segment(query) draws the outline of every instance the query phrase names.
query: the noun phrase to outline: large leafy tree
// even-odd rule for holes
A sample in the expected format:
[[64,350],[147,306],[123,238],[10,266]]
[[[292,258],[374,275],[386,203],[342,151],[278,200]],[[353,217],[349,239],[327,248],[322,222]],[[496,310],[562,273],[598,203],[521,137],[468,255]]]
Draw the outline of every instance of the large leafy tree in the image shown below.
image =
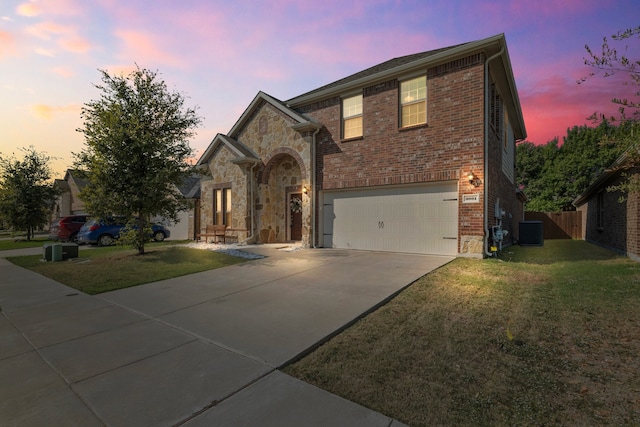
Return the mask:
[[185,97],[180,93],[169,91],[165,83],[156,72],[138,68],[127,76],[114,76],[101,69],[102,83],[94,86],[101,91],[101,97],[85,104],[82,110],[83,126],[77,130],[85,135],[85,148],[79,153],[75,154],[77,167],[85,171],[89,182],[81,194],[89,214],[103,218],[112,215],[120,215],[130,219],[130,242],[142,255],[147,240],[150,217],[160,216],[177,221],[177,213],[189,205],[177,189],[191,170],[190,159],[193,154],[188,142],[201,120],[195,109],[185,107]]
[[7,157],[0,156],[0,215],[7,224],[17,230],[27,230],[27,240],[31,239],[34,229],[45,225],[49,219],[50,209],[58,192],[51,180],[51,171],[49,165],[51,158],[44,153],[37,152],[33,147],[22,149],[24,156],[22,160],[16,159],[14,155]]
[[544,145],[535,145],[529,142],[519,143],[516,149],[518,184],[522,185],[529,199],[527,210],[550,212],[554,211],[575,210],[571,202],[586,190],[589,186],[620,154],[620,147],[613,143],[601,143],[605,140],[613,141],[621,129],[604,121],[596,127],[578,126],[568,129],[561,146],[556,138]]

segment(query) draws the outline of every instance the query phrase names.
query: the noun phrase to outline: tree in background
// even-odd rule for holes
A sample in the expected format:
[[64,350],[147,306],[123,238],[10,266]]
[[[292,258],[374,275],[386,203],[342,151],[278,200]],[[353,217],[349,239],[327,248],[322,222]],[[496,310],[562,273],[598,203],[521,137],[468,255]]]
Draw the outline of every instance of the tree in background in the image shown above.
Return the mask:
[[[607,145],[616,144],[624,154],[623,161],[618,163],[617,168],[624,171],[640,164],[640,60],[631,58],[626,53],[630,51],[628,45],[619,48],[611,44],[618,45],[628,39],[640,39],[640,27],[623,30],[612,36],[612,44],[604,37],[600,54],[593,51],[589,46],[585,45],[588,55],[584,63],[594,69],[589,75],[579,80],[578,84],[584,83],[588,79],[599,74],[606,78],[625,73],[629,78],[624,84],[625,88],[632,88],[629,91],[625,90],[622,97],[614,97],[610,101],[618,106],[620,129],[614,136],[606,135],[601,142]],[[619,190],[624,193],[635,192],[640,192],[640,178],[636,175],[626,175],[623,171],[622,175],[628,177],[621,184],[608,188],[609,192]],[[602,114],[595,113],[590,117],[595,122],[606,119]],[[632,114],[628,115],[628,109],[632,109]],[[636,98],[630,100],[630,95]],[[615,116],[610,120],[616,120]]]
[[605,140],[613,141],[622,131],[605,120],[596,127],[576,126],[567,130],[567,136],[563,138],[563,143],[560,147],[556,138],[544,145],[535,145],[530,142],[519,143],[516,148],[517,181],[523,188],[528,197],[527,210],[534,211],[549,212],[575,210],[572,201],[586,190],[589,185],[621,154],[621,147],[611,142],[607,144],[601,142]]
[[95,85],[101,92],[101,97],[88,103],[82,108],[83,127],[77,130],[85,135],[85,148],[79,153],[75,154],[77,167],[87,172],[88,184],[80,194],[90,215],[103,218],[114,215],[130,218],[128,241],[137,249],[139,254],[144,254],[145,243],[149,238],[150,217],[160,216],[178,222],[177,214],[189,204],[176,189],[191,172],[190,160],[192,152],[188,142],[201,120],[194,109],[184,107],[185,97],[179,93],[169,91],[164,81],[155,72],[138,68],[127,76],[113,76],[102,70],[102,85]]
[[50,210],[55,198],[59,193],[51,180],[51,171],[49,165],[50,157],[43,153],[37,152],[32,146],[27,149],[22,149],[24,156],[22,160],[17,160],[15,156],[7,157],[0,156],[0,215],[7,224],[15,230],[26,230],[28,241],[33,235],[33,230],[48,223]]

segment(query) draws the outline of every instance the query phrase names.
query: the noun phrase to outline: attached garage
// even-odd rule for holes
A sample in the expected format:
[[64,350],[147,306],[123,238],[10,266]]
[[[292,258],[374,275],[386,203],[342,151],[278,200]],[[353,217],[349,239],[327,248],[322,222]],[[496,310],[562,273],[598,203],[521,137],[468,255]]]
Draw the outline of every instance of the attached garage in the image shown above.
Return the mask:
[[458,194],[457,181],[416,186],[395,186],[361,190],[330,191],[324,193],[322,207],[323,247],[447,255],[458,255]]

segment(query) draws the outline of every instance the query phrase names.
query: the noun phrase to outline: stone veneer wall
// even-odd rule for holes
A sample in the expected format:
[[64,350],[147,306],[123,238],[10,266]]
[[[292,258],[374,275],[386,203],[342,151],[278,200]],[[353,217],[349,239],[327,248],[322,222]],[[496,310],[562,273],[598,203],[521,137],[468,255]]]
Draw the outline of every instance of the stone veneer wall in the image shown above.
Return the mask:
[[237,231],[229,233],[236,236],[238,241],[242,241],[248,237],[248,180],[249,176],[246,170],[246,166],[242,166],[231,162],[237,157],[227,146],[220,146],[212,158],[213,160],[209,163],[212,176],[210,180],[204,181],[201,185],[200,228],[201,232],[206,231],[206,224],[214,224],[214,217],[213,204],[214,206],[213,193],[214,189],[225,188],[231,188],[232,192],[231,202],[232,204],[232,222],[229,226],[233,229],[247,231]]
[[[286,200],[290,192],[301,192],[303,186],[309,187],[311,142],[290,127],[295,124],[294,120],[267,103],[263,103],[249,119],[246,125],[235,138],[257,154],[262,161],[261,166],[252,172],[246,165],[242,169],[231,161],[237,158],[232,151],[225,147],[214,154],[209,164],[213,179],[202,184],[202,209],[201,230],[213,222],[212,212],[213,206],[212,193],[213,189],[225,183],[230,183],[232,188],[233,220],[233,227],[250,229],[250,196],[251,173],[254,173],[254,181],[256,188],[253,202],[256,207],[257,242],[284,242],[288,237],[288,204]],[[311,219],[310,214],[309,197],[303,197],[303,244],[308,245]],[[239,236],[240,240],[249,237],[248,233]],[[296,158],[288,154],[287,152],[296,153]],[[257,180],[262,177],[260,184]],[[265,172],[269,177],[263,176]]]

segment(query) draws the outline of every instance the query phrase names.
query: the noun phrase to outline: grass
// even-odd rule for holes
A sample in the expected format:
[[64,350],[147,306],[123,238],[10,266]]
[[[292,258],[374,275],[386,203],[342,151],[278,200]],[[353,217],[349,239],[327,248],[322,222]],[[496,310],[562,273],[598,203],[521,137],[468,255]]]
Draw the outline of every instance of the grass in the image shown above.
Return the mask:
[[640,425],[640,264],[583,241],[546,241],[544,247],[511,247],[504,250],[499,260],[458,259],[417,281],[393,300],[285,370],[289,374],[413,426],[448,425],[486,426],[505,425]]
[[227,266],[246,261],[247,260],[222,253],[184,247],[153,244],[149,244],[146,248],[146,254],[142,256],[137,255],[137,251],[116,246],[79,251],[79,258],[57,263],[43,262],[40,255],[13,257],[7,258],[10,262],[33,271],[88,294],[95,294],[124,288]]
[[0,240],[0,251],[6,250],[21,249],[27,248],[40,247],[47,243],[55,243],[52,241],[45,237],[40,237],[32,238],[29,242],[23,237],[18,237],[5,240]]

